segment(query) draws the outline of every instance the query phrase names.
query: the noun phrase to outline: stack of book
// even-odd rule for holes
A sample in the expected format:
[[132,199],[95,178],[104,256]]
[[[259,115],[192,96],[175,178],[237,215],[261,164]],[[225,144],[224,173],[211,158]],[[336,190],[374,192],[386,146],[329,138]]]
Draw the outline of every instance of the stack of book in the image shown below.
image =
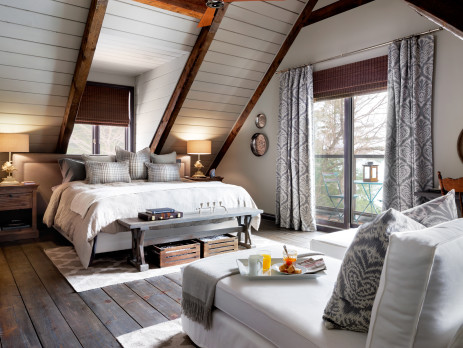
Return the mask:
[[148,221],[165,220],[176,218],[180,218],[183,217],[183,212],[179,212],[174,209],[170,208],[158,208],[154,209],[147,209],[147,211],[138,213],[138,218]]

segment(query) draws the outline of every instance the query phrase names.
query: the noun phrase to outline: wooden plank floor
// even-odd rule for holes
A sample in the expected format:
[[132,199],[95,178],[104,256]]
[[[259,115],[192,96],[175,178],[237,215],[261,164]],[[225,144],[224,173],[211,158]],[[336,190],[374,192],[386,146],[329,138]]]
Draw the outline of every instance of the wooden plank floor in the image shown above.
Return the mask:
[[[44,253],[42,249],[69,244],[57,232],[50,230],[42,230],[38,240],[0,244],[0,348],[39,347],[121,347],[115,337],[146,327],[170,320],[179,318],[181,311],[181,280],[180,273],[176,273],[104,287],[79,293],[75,292]],[[320,232],[296,232],[278,228],[271,222],[263,221],[260,231],[254,234],[284,243],[308,247],[310,240]]]

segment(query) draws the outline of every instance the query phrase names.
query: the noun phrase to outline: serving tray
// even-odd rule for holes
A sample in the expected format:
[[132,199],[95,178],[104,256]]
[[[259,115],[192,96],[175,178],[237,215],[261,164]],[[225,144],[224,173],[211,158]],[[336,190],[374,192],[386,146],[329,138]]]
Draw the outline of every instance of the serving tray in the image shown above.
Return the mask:
[[[282,273],[274,269],[273,265],[277,264],[281,264],[283,262],[283,258],[272,258],[272,265],[269,271],[263,274],[255,276],[250,276],[248,270],[248,259],[236,259],[240,275],[248,279],[257,280],[270,280],[279,279],[277,280],[312,279],[317,278],[321,276],[326,275],[325,271],[309,274],[288,274]],[[302,259],[297,261],[302,261]],[[320,255],[319,253],[316,255]]]

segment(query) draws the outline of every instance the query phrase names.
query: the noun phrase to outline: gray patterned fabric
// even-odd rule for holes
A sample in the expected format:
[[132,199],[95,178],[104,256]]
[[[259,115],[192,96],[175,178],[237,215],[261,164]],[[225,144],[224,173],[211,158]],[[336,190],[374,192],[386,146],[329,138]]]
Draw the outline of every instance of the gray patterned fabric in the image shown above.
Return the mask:
[[167,154],[158,155],[153,153],[152,155],[151,153],[151,161],[152,163],[163,164],[171,164],[176,163],[176,157],[177,155],[175,151]]
[[433,185],[432,126],[432,90],[434,47],[434,37],[430,35],[418,38],[414,37],[389,45],[388,66],[388,112],[385,157],[385,178],[383,188],[383,210],[391,208],[401,211],[417,205],[423,201],[418,197],[414,196],[414,192],[431,189]]
[[327,329],[342,329],[361,332],[368,332],[372,308],[379,284],[386,252],[389,242],[390,233],[424,229],[426,227],[393,209],[389,209],[376,217],[374,220],[359,227],[356,235],[344,258],[333,293],[325,309],[323,317]]
[[312,67],[309,66],[290,70],[281,74],[280,85],[279,128],[277,150],[278,155],[276,172],[277,176],[276,205],[276,223],[285,228],[292,228],[296,230],[311,231],[316,230],[315,213],[315,192],[313,138],[313,90]]
[[172,164],[164,164],[144,163],[148,169],[148,182],[161,182],[180,181],[180,173],[179,175],[180,164],[176,163]]
[[407,210],[402,212],[403,214],[427,227],[431,227],[441,223],[453,220],[458,218],[458,214],[455,199],[455,191],[451,190],[444,196],[442,196],[413,208]]
[[85,165],[87,173],[87,178],[90,184],[102,184],[116,182],[131,182],[129,171],[129,161],[117,162],[108,162],[86,161]]
[[150,155],[151,153],[148,147],[139,151],[135,153],[128,151],[123,149],[116,145],[116,156],[117,162],[129,161],[129,171],[131,179],[134,180],[147,179],[147,169],[144,163],[150,161]]
[[116,157],[113,155],[91,155],[84,154],[83,153],[82,158],[84,161],[89,161],[108,162],[114,162],[116,161]]

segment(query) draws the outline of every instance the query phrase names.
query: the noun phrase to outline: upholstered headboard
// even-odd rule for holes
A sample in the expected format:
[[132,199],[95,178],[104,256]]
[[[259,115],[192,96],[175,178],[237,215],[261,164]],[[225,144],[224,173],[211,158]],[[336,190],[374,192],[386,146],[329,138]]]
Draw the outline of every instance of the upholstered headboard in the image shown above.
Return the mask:
[[[52,193],[52,187],[62,183],[62,175],[57,161],[61,158],[81,159],[81,155],[54,154],[50,153],[26,153],[22,154],[13,154],[13,163],[17,170],[13,173],[17,181],[34,181],[39,184],[37,199],[37,214],[43,215],[50,200]],[[178,155],[177,158],[181,160],[181,167],[180,171],[183,176],[190,176],[190,168],[191,160],[189,155]]]

